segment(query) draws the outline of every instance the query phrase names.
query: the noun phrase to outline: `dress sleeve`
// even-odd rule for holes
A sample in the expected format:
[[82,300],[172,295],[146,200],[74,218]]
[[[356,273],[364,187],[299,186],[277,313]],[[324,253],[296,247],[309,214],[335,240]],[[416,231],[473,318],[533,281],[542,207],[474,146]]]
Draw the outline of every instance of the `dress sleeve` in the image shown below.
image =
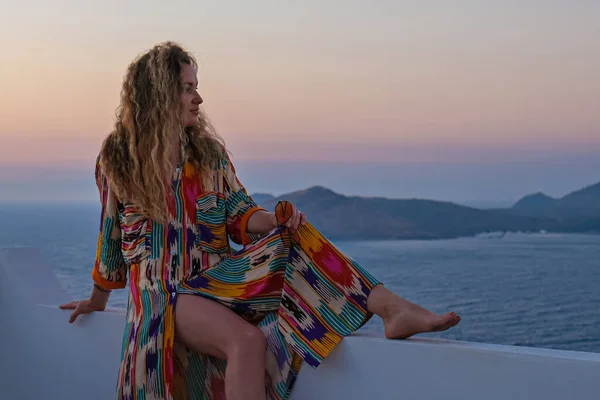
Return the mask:
[[251,197],[247,194],[246,190],[237,177],[235,169],[226,151],[223,161],[223,181],[227,218],[227,233],[233,242],[239,244],[246,246],[252,242],[251,237],[247,231],[248,222],[251,216],[257,211],[264,209],[256,204]]
[[113,192],[109,187],[106,177],[102,173],[100,166],[96,164],[95,176],[101,202],[100,230],[98,237],[96,254],[92,277],[93,281],[103,287],[109,289],[121,289],[125,287],[127,282],[126,264],[123,257],[121,247],[121,232],[118,215],[116,198]]

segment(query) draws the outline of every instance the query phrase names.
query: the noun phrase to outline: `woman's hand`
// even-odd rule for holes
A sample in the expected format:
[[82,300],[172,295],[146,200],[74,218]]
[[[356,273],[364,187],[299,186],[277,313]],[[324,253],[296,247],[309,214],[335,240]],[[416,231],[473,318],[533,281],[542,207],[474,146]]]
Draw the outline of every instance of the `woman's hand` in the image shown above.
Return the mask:
[[294,231],[298,229],[300,225],[304,225],[306,222],[306,217],[297,207],[292,204],[293,209],[293,213],[291,217],[284,225],[289,228],[290,228]]
[[104,311],[106,306],[102,304],[93,303],[91,299],[84,299],[86,300],[74,301],[58,306],[62,309],[72,309],[74,310],[69,319],[69,324],[75,321],[79,315],[86,314],[97,311]]
[[65,310],[70,309],[74,310],[70,316],[69,323],[75,322],[79,315],[86,314],[97,311],[104,311],[106,307],[110,293],[110,292],[105,289],[102,291],[95,286],[89,299],[77,301],[73,301],[59,306],[59,308]]
[[306,215],[299,210],[298,208],[291,203],[286,201],[282,201],[276,206],[276,210],[275,214],[277,223],[278,225],[282,225],[295,231],[299,228],[300,225],[304,225],[306,222]]

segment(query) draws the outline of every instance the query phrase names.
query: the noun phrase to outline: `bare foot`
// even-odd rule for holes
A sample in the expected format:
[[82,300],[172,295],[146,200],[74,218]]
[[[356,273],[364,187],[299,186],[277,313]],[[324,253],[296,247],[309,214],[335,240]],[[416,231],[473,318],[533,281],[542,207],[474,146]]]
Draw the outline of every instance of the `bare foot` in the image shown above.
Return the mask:
[[460,322],[460,318],[456,313],[452,312],[443,315],[439,315],[431,312],[418,305],[400,298],[387,308],[381,316],[384,324],[384,332],[387,339],[405,339],[419,333],[444,331],[456,325]]

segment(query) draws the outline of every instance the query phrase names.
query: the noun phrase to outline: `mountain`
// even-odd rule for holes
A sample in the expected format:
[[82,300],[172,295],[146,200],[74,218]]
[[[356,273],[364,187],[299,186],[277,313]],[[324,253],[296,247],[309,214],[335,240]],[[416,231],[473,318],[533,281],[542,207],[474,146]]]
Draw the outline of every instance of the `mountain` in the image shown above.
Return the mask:
[[494,209],[481,209],[448,202],[423,199],[392,199],[377,197],[346,196],[320,186],[316,186],[276,197],[268,194],[252,194],[253,199],[263,207],[270,211],[274,210],[278,201],[285,200],[290,201],[306,214],[310,222],[327,236],[333,239],[360,240],[391,239],[437,239],[476,235],[481,233],[503,231],[540,232],[538,231],[600,233],[600,182],[571,193],[559,199],[555,199],[542,193],[525,196],[511,207]]
[[546,215],[554,207],[556,203],[556,199],[545,194],[540,192],[525,196],[512,206],[512,210],[522,214],[535,216]]
[[475,235],[479,233],[499,231],[537,231],[551,227],[554,220],[518,215],[498,210],[482,210],[447,202],[419,199],[391,199],[375,197],[343,196],[319,185],[308,189],[287,194],[258,203],[268,210],[274,210],[278,201],[285,200],[290,201],[306,214],[310,222],[327,236],[333,239],[350,239],[363,240],[386,239],[436,239]]
[[526,196],[513,205],[511,209],[514,213],[521,215],[551,217],[556,218],[566,223],[572,223],[572,220],[578,220],[593,217],[600,217],[600,182],[599,182],[568,194],[561,198],[556,199],[541,193]]
[[254,193],[256,194],[252,194],[251,196],[255,202],[257,202],[259,204],[272,200],[276,197],[271,194],[265,193]]
[[558,211],[564,216],[596,216],[600,217],[600,182],[589,186],[566,195],[558,201]]

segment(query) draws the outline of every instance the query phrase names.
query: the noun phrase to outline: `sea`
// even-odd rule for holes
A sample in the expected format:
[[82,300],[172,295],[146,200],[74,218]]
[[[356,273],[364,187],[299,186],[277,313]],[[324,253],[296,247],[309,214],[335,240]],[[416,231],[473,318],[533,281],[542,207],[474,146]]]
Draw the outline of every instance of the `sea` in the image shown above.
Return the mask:
[[[437,313],[453,310],[463,317],[459,325],[445,332],[419,335],[425,337],[600,353],[600,236],[545,233],[534,234],[498,233],[448,240],[335,241],[335,245],[370,271],[392,291]],[[82,204],[24,203],[20,204],[0,203],[0,247],[37,247],[46,258],[63,288],[75,299],[87,298],[92,286],[91,276],[99,223],[98,205]],[[358,332],[375,336],[383,336],[383,325],[376,315]],[[128,293],[126,289],[112,292],[109,306],[125,307]]]

